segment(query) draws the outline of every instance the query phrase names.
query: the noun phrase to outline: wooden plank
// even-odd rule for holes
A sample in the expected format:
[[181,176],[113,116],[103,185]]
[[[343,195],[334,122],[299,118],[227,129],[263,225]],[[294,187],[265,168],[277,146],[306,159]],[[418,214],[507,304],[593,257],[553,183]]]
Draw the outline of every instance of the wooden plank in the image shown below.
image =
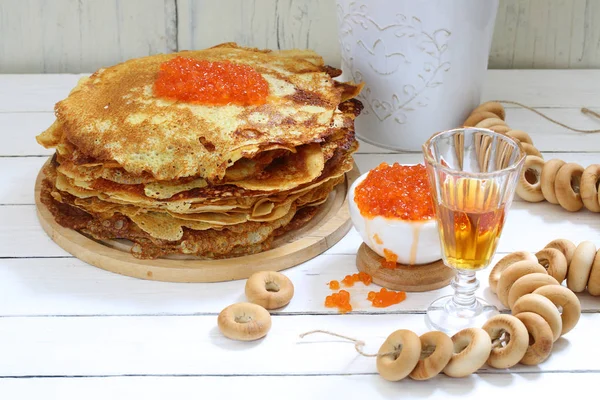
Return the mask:
[[322,55],[328,64],[339,66],[340,55],[336,17],[335,1],[301,0],[284,1],[276,0],[255,0],[251,1],[233,0],[222,2],[187,0],[178,0],[178,36],[180,49],[201,49],[225,42],[234,41],[241,45],[261,48],[276,49],[309,48]]
[[[376,352],[387,336],[397,329],[409,329],[420,335],[428,331],[422,314],[394,315],[272,316],[272,329],[263,340],[252,342],[238,342],[225,338],[217,328],[216,316],[102,317],[72,317],[4,318],[0,320],[0,349],[6,362],[0,363],[0,376],[83,376],[145,374],[194,375],[224,375],[357,374],[376,373],[375,359],[358,356],[351,342],[319,334],[301,339],[299,334],[315,329],[329,330],[364,340],[366,353]],[[480,370],[496,373],[591,371],[600,372],[597,361],[600,356],[599,346],[590,346],[600,325],[598,315],[584,314],[574,329],[554,343],[553,353],[545,362],[537,366],[518,365],[509,370],[497,370],[485,367]]]
[[571,64],[569,55],[571,50],[577,51],[580,44],[570,41],[575,29],[573,17],[585,16],[586,11],[578,6],[586,1],[542,0],[508,0],[500,3],[496,29],[490,57],[490,64],[497,68],[570,68]]
[[489,70],[486,79],[483,90],[482,101],[493,100],[510,100],[519,102],[531,107],[569,107],[578,108],[583,107],[600,108],[600,96],[597,95],[600,84],[600,70]]
[[[535,145],[541,152],[600,152],[600,134],[578,133],[555,124],[526,109],[509,107],[506,111],[506,123],[514,129],[522,130],[530,134]],[[537,110],[560,122],[575,128],[591,130],[600,128],[600,119],[581,113],[580,108],[538,108]],[[392,151],[362,142],[358,153],[391,153]]]
[[[592,10],[586,10],[586,0],[567,1],[563,0],[502,0],[499,6],[494,35],[490,56],[490,67],[495,68],[572,68],[571,52],[576,53],[581,52],[583,46],[587,40],[594,40],[590,32],[584,31],[583,27],[577,23],[579,19],[583,19]],[[582,35],[579,40],[571,39],[579,33]]]
[[0,186],[3,190],[0,193],[0,204],[34,204],[33,186],[31,183],[34,176],[37,176],[40,170],[47,160],[47,157],[8,157],[6,158],[0,158],[0,170],[4,171],[0,179]]
[[49,2],[38,0],[3,3],[0,7],[0,37],[11,39],[0,41],[0,73],[22,73],[91,72],[101,67],[112,65],[127,59],[162,52],[176,51],[176,29],[175,0],[135,0],[108,2],[101,0],[86,1],[64,0]]
[[[0,316],[59,316],[174,315],[217,314],[228,305],[245,300],[244,290],[245,280],[208,284],[182,284],[166,283],[130,278],[100,270],[74,258],[52,258],[48,259],[0,259]],[[274,315],[283,314],[337,314],[337,310],[324,307],[324,298],[332,293],[327,284],[332,280],[341,280],[344,276],[357,272],[354,255],[322,255],[303,264],[282,272],[295,284],[295,294],[290,304],[284,308],[272,311]],[[452,287],[422,293],[408,293],[405,302],[385,308],[374,308],[366,299],[369,291],[380,291],[375,283],[368,286],[359,283],[350,288],[341,287],[351,293],[353,313],[379,314],[424,312],[433,300],[442,296],[452,294]],[[488,290],[488,277],[491,267],[477,273],[481,284],[476,295],[504,310],[497,297]],[[600,297],[594,297],[582,292],[579,297],[584,312],[600,312]],[[498,254],[494,259],[492,265],[504,255]]]
[[[246,2],[239,0],[217,5],[205,1],[179,0],[179,43],[181,48],[204,48],[223,41],[236,41],[241,44],[267,48],[287,48],[292,47],[311,48],[322,54],[330,64],[339,65],[338,35],[334,2],[300,1],[285,2],[274,0]],[[600,23],[592,16],[597,15],[600,2],[591,0],[500,0],[489,61],[490,69],[507,68],[592,68],[600,66],[600,51],[597,45],[600,35]]]
[[372,400],[396,398],[400,395],[403,400],[414,400],[426,397],[437,399],[464,399],[466,395],[493,400],[510,397],[522,399],[550,396],[554,398],[568,398],[575,387],[584,392],[593,393],[596,389],[598,373],[569,373],[481,374],[457,380],[441,374],[429,381],[404,380],[399,382],[388,382],[377,375],[293,376],[260,376],[214,377],[166,376],[82,378],[5,378],[0,385],[0,397],[10,399],[26,399],[95,400],[129,398],[151,400],[178,399],[183,400],[199,398],[200,394],[218,394],[218,398],[226,399],[243,398],[271,398],[264,394],[267,389],[269,394],[285,393],[286,400],[330,400],[334,392],[337,397],[366,398]]
[[[0,113],[0,124],[3,134],[7,136],[10,135],[11,140],[5,141],[0,151],[0,156],[15,156],[48,155],[55,153],[53,149],[45,149],[36,142],[35,137],[49,127],[53,122],[55,118],[53,113],[49,112],[31,113]],[[2,98],[0,94],[0,103]]]
[[[133,57],[182,49],[202,48],[226,41],[236,41],[241,44],[266,48],[311,48],[324,55],[327,62],[339,66],[339,49],[335,2],[331,1],[232,0],[218,3],[205,0],[134,0],[119,2],[61,0],[49,3],[41,0],[25,0],[18,2],[9,2],[0,6],[0,36],[11,38],[0,42],[0,72],[90,72],[100,67],[114,64]],[[600,51],[597,45],[600,35],[600,25],[594,17],[600,8],[600,2],[593,0],[502,0],[499,7],[489,62],[490,68],[591,68],[600,66]]]
[[[527,237],[527,246],[533,249],[539,249],[548,242],[558,237],[565,236],[575,241],[598,240],[600,233],[600,220],[597,215],[585,210],[575,213],[571,213],[556,205],[545,203],[529,203],[521,201],[515,201],[508,216],[502,239],[500,240],[499,251],[504,252],[520,250],[523,246],[523,237]],[[0,219],[4,222],[0,227],[0,257],[54,256],[66,254],[49,240],[41,229],[33,206],[23,205],[0,206]],[[420,155],[416,153],[400,155],[357,155],[356,159],[362,172],[372,168],[384,161],[389,162],[397,161],[407,163],[420,161]],[[351,231],[346,237],[328,251],[331,254],[354,254],[361,242],[356,231]],[[15,198],[34,198],[26,192],[33,190],[24,185],[25,191],[20,192],[18,179],[14,184],[3,185],[6,201],[11,201],[12,196],[11,192],[20,193]],[[597,155],[593,153],[583,154],[568,153],[555,155],[565,160],[576,161],[587,165],[591,160],[598,162]],[[6,158],[1,161],[14,160],[19,159]],[[35,177],[31,176],[29,181],[33,182]]]
[[[574,108],[578,109],[584,106],[592,108],[600,109],[600,96],[596,96],[600,89],[600,70],[490,70],[487,74],[482,97],[482,101],[493,99],[510,100],[521,102],[531,107]],[[78,79],[87,74],[71,75],[67,74],[27,75],[14,75],[0,74],[0,85],[3,89],[0,95],[0,112],[52,112],[55,103],[67,96],[69,92],[76,84]],[[507,105],[510,109],[516,106]],[[19,96],[13,95],[19,92]]]
[[51,240],[42,229],[36,215],[35,206],[31,205],[0,206],[0,209],[0,239],[0,257],[42,257],[65,256],[69,255]]
[[375,375],[363,376],[334,376],[234,377],[119,377],[70,379],[64,378],[4,379],[0,394],[7,394],[6,398],[37,398],[69,400],[84,397],[88,400],[132,397],[139,396],[149,400],[170,398],[185,399],[196,399],[199,393],[219,393],[220,398],[228,399],[262,393],[268,387],[270,393],[286,393],[286,399],[331,399],[331,393],[336,393],[340,396],[351,394],[357,398],[388,399],[402,394],[402,399],[421,399],[425,396],[434,396],[433,398],[456,399],[464,398],[465,393],[477,396],[487,396],[491,399],[517,395],[531,397],[545,393],[560,396],[568,396],[571,384],[588,391],[593,390],[597,374],[562,374],[492,375],[481,375],[463,379],[456,379],[440,376],[431,381],[416,381],[388,382]]
[[[47,159],[46,157],[0,157],[0,170],[4,172],[0,177],[0,188],[4,189],[0,194],[0,204],[34,204],[33,184],[42,166]],[[419,163],[424,161],[421,153],[379,153],[373,154],[368,152],[364,154],[356,154],[354,158],[360,172],[364,173],[383,162],[392,163],[396,162],[403,163]],[[557,158],[570,162],[575,162],[581,165],[586,166],[600,162],[600,153],[543,153],[546,160]]]
[[88,74],[58,74],[36,75],[4,74],[0,74],[0,86],[3,90],[0,94],[0,113],[5,112],[53,112],[55,103],[65,98],[76,85],[79,79]]
[[[600,91],[600,70],[489,70],[487,76],[482,97],[482,101],[497,99],[518,101],[532,107],[541,107],[580,108],[584,106],[595,108],[600,108],[600,96],[595,95]],[[52,75],[0,75],[0,86],[4,89],[0,95],[0,112],[30,112],[53,111],[54,104],[67,96],[69,92],[76,84],[78,79],[87,74],[73,75],[64,74]],[[16,98],[13,93],[20,93]],[[510,109],[516,106],[507,105]]]
[[600,22],[597,17],[600,13],[600,1],[596,0],[577,0],[573,6],[572,23],[572,32],[570,40],[571,47],[569,52],[570,68],[588,68],[600,62],[600,46],[597,45],[600,43]]

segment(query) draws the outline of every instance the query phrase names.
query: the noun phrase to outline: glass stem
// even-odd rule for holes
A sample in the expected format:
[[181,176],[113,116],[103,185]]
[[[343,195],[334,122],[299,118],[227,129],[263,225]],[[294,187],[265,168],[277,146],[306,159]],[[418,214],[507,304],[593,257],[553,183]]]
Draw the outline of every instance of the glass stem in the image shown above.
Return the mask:
[[477,301],[475,296],[475,292],[479,286],[479,282],[476,278],[476,272],[467,270],[457,270],[457,273],[452,283],[455,292],[453,296],[452,301],[457,308],[471,308],[475,306]]

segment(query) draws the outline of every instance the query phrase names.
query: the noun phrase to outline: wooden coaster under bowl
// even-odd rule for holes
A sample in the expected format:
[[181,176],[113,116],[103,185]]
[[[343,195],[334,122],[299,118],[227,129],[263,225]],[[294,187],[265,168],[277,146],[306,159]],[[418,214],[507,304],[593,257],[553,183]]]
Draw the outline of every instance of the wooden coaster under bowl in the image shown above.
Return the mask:
[[367,246],[364,242],[357,251],[356,265],[359,271],[367,273],[372,276],[372,281],[377,284],[387,289],[408,292],[423,292],[438,289],[448,285],[455,276],[455,271],[451,268],[443,264],[442,259],[432,263],[414,266],[399,264],[394,269],[384,268],[381,263],[384,259]]

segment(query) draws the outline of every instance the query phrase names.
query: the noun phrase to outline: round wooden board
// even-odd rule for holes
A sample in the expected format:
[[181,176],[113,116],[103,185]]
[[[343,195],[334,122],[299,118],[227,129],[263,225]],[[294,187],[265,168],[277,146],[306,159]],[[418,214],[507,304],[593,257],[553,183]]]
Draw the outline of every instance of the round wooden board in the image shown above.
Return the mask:
[[445,266],[441,260],[428,264],[413,266],[398,264],[395,269],[390,269],[381,267],[382,258],[363,242],[357,253],[356,263],[358,270],[370,274],[373,282],[388,289],[409,292],[421,292],[433,290],[446,286],[451,282],[455,275],[455,271],[452,268]]
[[344,237],[351,227],[346,194],[351,185],[360,174],[355,164],[353,169],[346,174],[345,182],[336,187],[311,221],[300,229],[286,233],[274,241],[273,248],[262,253],[229,259],[211,260],[187,257],[160,258],[153,260],[143,260],[133,257],[129,251],[131,241],[97,241],[77,231],[59,226],[49,211],[40,201],[41,183],[44,177],[43,168],[38,175],[35,186],[35,200],[38,218],[43,229],[56,244],[77,258],[99,268],[131,277],[170,282],[216,282],[248,278],[254,272],[266,270],[278,271],[298,265],[324,252]]

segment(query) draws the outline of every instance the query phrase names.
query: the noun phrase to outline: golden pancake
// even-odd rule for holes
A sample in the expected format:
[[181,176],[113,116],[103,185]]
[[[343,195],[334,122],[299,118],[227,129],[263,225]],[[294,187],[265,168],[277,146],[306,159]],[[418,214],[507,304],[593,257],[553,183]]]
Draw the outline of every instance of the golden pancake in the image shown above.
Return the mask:
[[224,228],[201,230],[182,228],[183,232],[179,240],[174,241],[156,238],[149,235],[144,229],[154,231],[161,231],[161,236],[168,237],[176,237],[180,235],[177,227],[169,222],[160,227],[155,223],[161,217],[146,219],[143,224],[138,217],[138,222],[143,225],[143,229],[131,221],[129,217],[119,214],[107,219],[96,218],[65,203],[59,203],[50,195],[51,187],[47,180],[42,185],[41,199],[56,219],[59,224],[70,228],[79,230],[100,240],[118,238],[131,240],[135,243],[131,251],[134,256],[140,258],[155,258],[168,254],[188,254],[208,258],[224,258],[256,253],[268,249],[275,234],[278,229],[289,224],[294,217],[296,211],[293,207],[284,217],[274,221],[264,222],[249,222]]
[[[61,142],[57,147],[58,154],[59,172],[70,178],[77,180],[89,181],[101,178],[121,184],[140,184],[156,182],[156,179],[146,172],[140,175],[128,173],[117,163],[113,161],[102,163],[83,155],[67,142]],[[233,183],[259,177],[264,180],[264,170],[269,168],[273,162],[278,162],[280,166],[298,162],[297,148],[287,148],[281,144],[269,146],[267,150],[256,155],[253,159],[243,158],[237,161],[226,170],[225,178],[219,183]],[[336,148],[345,146],[355,139],[352,130],[345,129],[337,129],[321,143],[321,150],[325,161],[329,160]],[[340,105],[348,120],[353,119],[360,110],[353,101],[348,101],[346,105]],[[176,186],[180,183],[185,186],[196,177],[187,177],[182,179],[168,181],[173,188],[172,192],[176,193]],[[38,137],[38,141],[47,140],[43,143],[54,143],[55,138],[47,137],[42,138],[43,134]],[[315,160],[319,162],[313,168],[312,175],[314,176],[321,160]],[[300,175],[308,175],[306,170],[294,171]],[[268,186],[275,187],[277,179],[272,179]],[[254,184],[258,190],[267,190],[261,187],[261,183]],[[55,123],[48,131],[54,132],[57,128]],[[312,157],[318,157],[313,152]],[[240,187],[245,187],[242,181]],[[302,154],[307,156],[306,151]],[[70,149],[64,151],[59,150]]]
[[[264,193],[247,191],[233,187],[226,188],[225,193],[230,193],[228,197],[218,196],[224,192],[212,187],[209,192],[203,192],[203,189],[189,191],[178,194],[178,199],[160,200],[149,198],[139,193],[130,192],[133,190],[143,190],[143,188],[126,185],[124,190],[116,190],[110,191],[105,187],[100,189],[92,187],[92,183],[74,181],[54,171],[46,171],[56,176],[56,188],[81,199],[97,198],[101,201],[106,201],[117,204],[128,205],[135,205],[144,209],[165,210],[175,213],[193,213],[223,211],[229,211],[235,209],[240,209],[244,210],[255,206],[258,201],[265,202],[284,202],[291,196],[301,196],[322,186],[321,190],[329,192],[337,181],[329,182],[340,177],[352,168],[351,150],[341,155],[342,161],[338,163],[328,162],[328,171],[320,176],[317,180],[288,191],[280,192],[275,191]],[[113,182],[112,187],[122,187]],[[261,207],[272,207],[266,204]]]
[[[306,145],[300,146],[297,152],[275,160],[262,170],[258,176],[246,180],[227,182],[230,184],[244,189],[256,191],[280,191],[292,189],[301,185],[312,181],[321,175],[325,162],[320,144],[313,143]],[[132,183],[128,185],[142,185],[137,187],[125,186],[128,184],[114,185],[109,188],[97,179],[108,180],[102,177],[102,171],[100,167],[89,168],[82,174],[82,168],[73,167],[73,163],[63,162],[57,167],[59,173],[71,179],[72,184],[81,188],[92,190],[96,189],[114,197],[122,191],[131,195],[137,191],[141,197],[147,197],[157,199],[169,199],[178,193],[206,187],[208,186],[207,180],[201,178],[197,179],[186,178],[175,181],[156,181],[141,183]]]
[[[358,86],[336,83],[321,66],[297,57],[287,57],[275,52],[264,52],[238,47],[223,46],[203,50],[151,56],[135,59],[98,71],[56,106],[57,118],[64,128],[66,139],[85,154],[95,159],[105,161],[114,160],[127,171],[137,175],[147,172],[159,180],[170,180],[190,176],[199,176],[211,181],[222,179],[228,167],[241,158],[254,156],[269,145],[280,144],[293,147],[320,140],[332,133],[332,129],[348,125],[343,113],[337,109],[349,87]],[[250,66],[269,83],[269,96],[265,104],[251,106],[227,105],[215,106],[181,102],[155,97],[153,85],[161,64],[178,56],[209,61],[229,61]]]
[[279,161],[275,161],[271,164],[257,177],[240,181],[230,182],[230,184],[249,190],[258,191],[272,191],[276,190],[281,191],[289,190],[312,181],[320,176],[325,164],[325,160],[320,145],[315,143],[298,147],[298,152]]

